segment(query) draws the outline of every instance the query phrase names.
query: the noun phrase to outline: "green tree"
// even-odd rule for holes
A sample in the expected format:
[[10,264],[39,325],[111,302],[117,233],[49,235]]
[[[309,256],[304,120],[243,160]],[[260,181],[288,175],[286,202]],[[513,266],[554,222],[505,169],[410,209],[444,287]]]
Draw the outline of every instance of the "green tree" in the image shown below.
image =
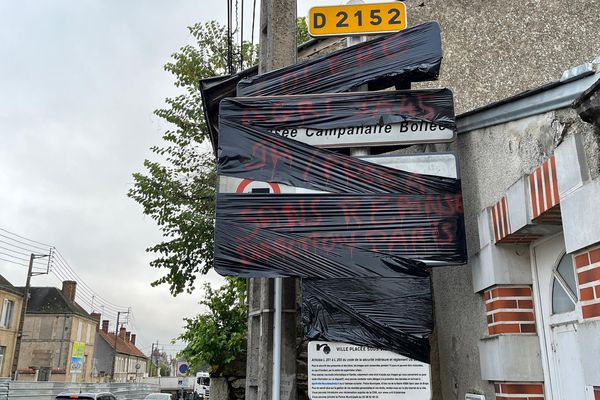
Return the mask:
[[247,328],[246,280],[239,278],[227,278],[226,284],[215,290],[208,284],[204,284],[205,296],[200,304],[206,306],[208,311],[193,318],[185,319],[186,325],[183,332],[177,339],[186,342],[186,347],[177,355],[185,357],[189,364],[192,371],[198,370],[206,365],[210,365],[210,372],[212,376],[218,376],[222,374],[224,368],[238,357],[243,350],[243,341],[246,336]]
[[310,40],[311,38],[308,32],[308,28],[307,24],[306,17],[299,17],[297,20],[297,44],[299,45],[304,43]]
[[[182,47],[163,68],[175,77],[175,86],[182,89],[182,94],[165,100],[166,106],[153,112],[171,125],[162,137],[162,144],[150,148],[158,160],[144,160],[145,172],[133,173],[134,183],[127,195],[143,206],[143,212],[156,221],[164,237],[163,241],[145,250],[156,255],[150,266],[165,269],[167,273],[151,285],[168,284],[172,295],[194,291],[196,276],[206,273],[212,265],[216,177],[214,156],[210,150],[207,128],[203,113],[199,84],[201,79],[227,74],[227,31],[215,21],[188,27],[195,44]],[[220,374],[225,366],[239,355],[246,334],[247,314],[244,279],[228,278],[226,285],[216,290],[205,284],[205,299],[200,303],[207,307],[208,312],[186,320],[186,326],[179,338],[187,344],[182,353],[192,365],[192,370],[202,370],[208,363],[213,374]],[[244,64],[240,68],[247,68],[257,63],[258,47],[246,42],[241,46],[233,46],[233,65],[238,68],[243,55]],[[303,43],[308,38],[305,21],[299,22],[298,41]]]
[[[162,135],[163,144],[150,147],[158,160],[144,160],[145,172],[133,173],[134,183],[127,195],[143,206],[143,213],[154,219],[160,228],[164,239],[146,250],[157,256],[149,265],[168,271],[151,285],[168,284],[172,294],[176,295],[185,291],[192,293],[197,275],[205,274],[212,265],[216,176],[214,157],[209,149],[208,132],[203,112],[199,83],[201,79],[227,74],[227,29],[216,22],[203,23],[188,28],[195,42],[182,48],[171,56],[172,60],[163,67],[175,77],[175,86],[181,88],[183,93],[176,97],[165,99],[166,107],[156,110],[154,114],[171,124],[171,128]],[[258,47],[244,41],[243,46],[233,45],[233,65],[238,68],[243,54],[243,68],[247,68],[257,63]],[[305,18],[298,18],[298,40],[303,43],[308,37]]]
[[[149,265],[167,270],[166,274],[151,285],[168,284],[173,295],[193,290],[196,277],[207,272],[212,263],[216,174],[213,154],[209,151],[208,132],[204,118],[199,85],[200,79],[227,74],[227,29],[213,21],[188,28],[196,44],[185,46],[172,55],[172,60],[163,67],[175,77],[175,85],[184,91],[176,97],[166,99],[166,107],[154,111],[155,115],[171,124],[171,128],[162,135],[163,144],[151,148],[158,160],[144,160],[145,173],[133,173],[134,184],[127,195],[142,205],[144,213],[156,221],[164,236],[164,240],[146,250],[157,256]],[[244,69],[253,65],[257,62],[257,47],[246,42],[241,46],[233,46],[234,66],[239,66],[240,56],[244,54]]]
[[170,375],[170,368],[169,366],[164,364],[160,364],[159,367],[160,372],[160,376],[165,377],[169,377]]

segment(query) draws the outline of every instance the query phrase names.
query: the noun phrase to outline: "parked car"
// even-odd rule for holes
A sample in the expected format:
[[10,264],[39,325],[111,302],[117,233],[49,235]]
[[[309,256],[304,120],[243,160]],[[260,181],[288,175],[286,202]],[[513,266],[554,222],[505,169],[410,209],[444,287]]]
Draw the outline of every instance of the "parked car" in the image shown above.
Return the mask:
[[102,392],[98,393],[66,393],[60,394],[54,398],[57,400],[67,400],[71,399],[90,400],[117,400],[115,396],[111,393],[107,392]]
[[152,393],[148,395],[147,395],[144,400],[172,400],[172,395],[167,393]]

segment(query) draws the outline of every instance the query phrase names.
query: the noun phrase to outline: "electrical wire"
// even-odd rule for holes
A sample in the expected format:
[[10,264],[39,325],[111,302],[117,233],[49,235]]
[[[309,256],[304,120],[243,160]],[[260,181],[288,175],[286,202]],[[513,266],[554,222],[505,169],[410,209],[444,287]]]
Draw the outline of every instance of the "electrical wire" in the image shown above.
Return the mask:
[[[101,310],[104,319],[116,321],[119,312],[128,316],[124,323],[129,327],[134,328],[133,318],[133,311],[131,307],[124,307],[111,302],[92,289],[71,266],[63,255],[54,246],[27,238],[0,227],[0,236],[8,241],[0,239],[0,243],[7,246],[0,246],[0,254],[9,258],[0,258],[0,260],[14,264],[28,267],[29,259],[22,258],[22,256],[28,256],[32,253],[38,253],[42,251],[49,254],[48,261],[34,260],[34,272],[43,271],[52,275],[61,283],[70,280],[78,282],[76,294],[76,302],[93,312],[97,310]],[[31,253],[26,253],[20,250],[23,250]]]
[[30,242],[35,243],[37,244],[48,248],[53,246],[44,243],[27,238],[14,233],[3,228],[0,228],[0,231],[2,231],[14,236],[18,237],[21,239],[26,240]]

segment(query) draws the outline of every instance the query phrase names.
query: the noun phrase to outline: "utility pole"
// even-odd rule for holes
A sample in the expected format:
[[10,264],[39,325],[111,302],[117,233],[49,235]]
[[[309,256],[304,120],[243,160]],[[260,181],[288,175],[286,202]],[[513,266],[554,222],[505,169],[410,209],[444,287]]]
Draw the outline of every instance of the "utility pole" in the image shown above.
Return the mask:
[[113,365],[111,377],[111,381],[115,380],[116,359],[117,353],[117,347],[119,331],[119,327],[120,315],[123,314],[129,314],[129,311],[125,312],[118,311],[115,329],[114,354],[113,357]]
[[154,364],[153,362],[154,348],[154,343],[153,341],[152,346],[150,361],[150,377],[152,377],[152,373]]
[[27,275],[23,302],[21,310],[17,333],[17,337],[15,345],[15,349],[13,357],[12,372],[13,379],[16,380],[17,376],[18,361],[19,359],[22,340],[23,333],[24,321],[28,304],[30,287],[31,285],[31,278],[34,274],[33,273],[33,268],[34,260],[40,258],[49,257],[51,253],[47,255],[43,255],[31,253],[29,262]]
[[[246,400],[293,400],[297,399],[296,369],[297,297],[299,280],[292,278],[281,279],[251,278],[248,284],[248,300],[249,304]],[[261,5],[260,30],[260,55],[259,72],[263,73],[294,64],[297,56],[296,31],[297,20],[296,15],[297,5],[295,0],[262,0]],[[273,356],[278,353],[282,358]]]

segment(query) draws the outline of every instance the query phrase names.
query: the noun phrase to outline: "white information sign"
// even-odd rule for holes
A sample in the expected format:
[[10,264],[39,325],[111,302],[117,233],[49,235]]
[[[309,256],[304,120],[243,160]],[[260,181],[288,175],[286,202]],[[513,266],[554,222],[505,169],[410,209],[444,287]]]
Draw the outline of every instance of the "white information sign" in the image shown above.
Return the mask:
[[281,136],[296,140],[317,147],[334,148],[409,144],[451,142],[455,139],[455,131],[426,121],[416,122],[405,121],[397,124],[372,125],[323,129],[299,128],[285,128],[275,129],[271,131]]
[[314,400],[336,400],[340,399],[353,400],[371,399],[382,400],[431,400],[431,374],[429,365],[392,352],[335,342],[326,342],[314,341],[308,343],[308,351],[309,399]]

